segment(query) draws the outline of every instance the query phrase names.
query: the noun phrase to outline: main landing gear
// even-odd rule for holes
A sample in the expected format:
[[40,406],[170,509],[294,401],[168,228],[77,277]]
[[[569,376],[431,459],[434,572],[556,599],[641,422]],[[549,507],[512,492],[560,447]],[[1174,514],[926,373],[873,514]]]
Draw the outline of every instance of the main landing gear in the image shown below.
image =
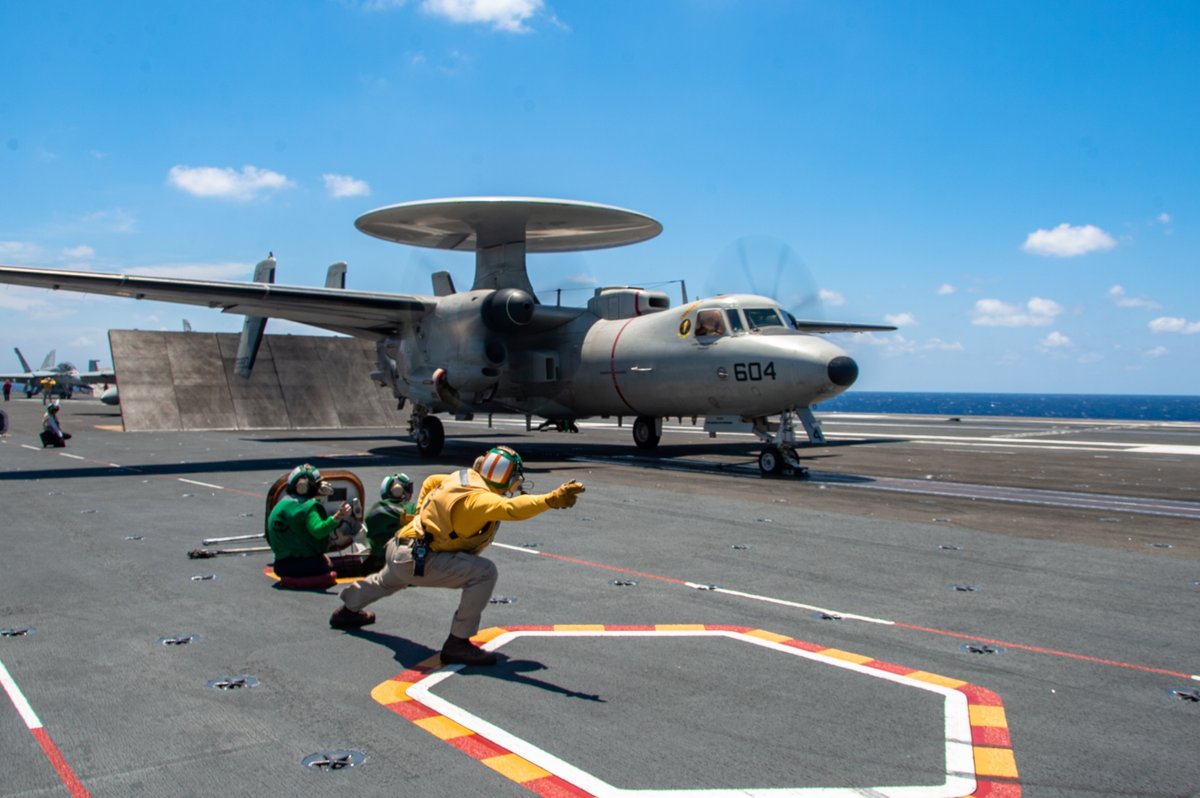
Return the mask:
[[440,419],[436,416],[414,409],[409,421],[409,433],[415,440],[419,453],[424,457],[435,457],[441,453],[444,445],[444,426]]
[[661,440],[662,418],[647,416],[638,416],[635,420],[633,427],[633,438],[636,446],[640,449],[655,449]]
[[795,422],[798,417],[813,443],[824,443],[824,437],[819,424],[808,407],[782,410],[779,424],[773,425],[765,416],[754,419],[753,433],[766,444],[758,459],[760,474],[763,478],[778,477],[789,477],[808,478],[809,469],[801,464],[795,448],[796,438]]

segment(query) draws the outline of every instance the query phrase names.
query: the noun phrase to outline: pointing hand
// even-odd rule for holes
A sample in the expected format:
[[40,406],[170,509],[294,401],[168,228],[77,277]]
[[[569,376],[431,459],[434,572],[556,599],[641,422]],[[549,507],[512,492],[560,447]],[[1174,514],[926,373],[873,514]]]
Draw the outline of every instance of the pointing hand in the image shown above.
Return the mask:
[[583,484],[575,480],[571,480],[563,484],[547,495],[547,505],[554,509],[561,509],[573,507],[576,503],[578,494],[585,492],[585,488]]

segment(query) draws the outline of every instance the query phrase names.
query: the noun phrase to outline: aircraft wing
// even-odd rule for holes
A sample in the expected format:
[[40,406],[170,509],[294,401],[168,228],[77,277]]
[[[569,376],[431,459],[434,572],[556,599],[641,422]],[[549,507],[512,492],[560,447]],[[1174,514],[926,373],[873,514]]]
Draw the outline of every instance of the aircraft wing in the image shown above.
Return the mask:
[[898,327],[890,325],[876,325],[855,323],[795,320],[795,329],[807,333],[850,332],[893,331]]
[[105,384],[116,383],[116,376],[115,371],[109,370],[94,371],[78,372],[77,378],[80,383],[88,385]]
[[432,299],[408,295],[355,291],[334,288],[293,286],[249,282],[207,281],[130,275],[0,266],[0,283],[118,296],[218,308],[227,313],[285,319],[345,334],[371,338],[394,333],[403,324],[414,322],[433,310],[436,304]]

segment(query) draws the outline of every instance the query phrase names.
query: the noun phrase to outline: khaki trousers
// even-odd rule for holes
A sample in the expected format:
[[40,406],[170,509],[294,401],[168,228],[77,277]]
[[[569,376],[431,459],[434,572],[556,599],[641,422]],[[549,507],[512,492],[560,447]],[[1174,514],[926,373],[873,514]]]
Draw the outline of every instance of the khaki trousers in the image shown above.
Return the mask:
[[482,613],[493,593],[498,577],[497,569],[493,562],[480,556],[463,552],[431,552],[427,555],[424,577],[413,576],[412,554],[409,541],[393,538],[385,548],[386,563],[382,570],[349,585],[341,591],[340,597],[349,610],[359,611],[374,602],[410,586],[458,588],[463,591],[452,622],[451,635],[467,639],[479,631]]

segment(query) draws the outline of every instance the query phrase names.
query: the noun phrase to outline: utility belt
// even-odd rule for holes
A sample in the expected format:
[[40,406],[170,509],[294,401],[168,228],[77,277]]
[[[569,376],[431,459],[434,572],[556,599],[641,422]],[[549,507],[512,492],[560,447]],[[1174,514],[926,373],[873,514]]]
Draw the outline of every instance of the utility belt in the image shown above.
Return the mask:
[[399,539],[403,545],[407,545],[410,549],[412,554],[413,570],[413,576],[422,578],[425,574],[425,568],[428,555],[431,550],[428,541],[428,534],[423,539]]

